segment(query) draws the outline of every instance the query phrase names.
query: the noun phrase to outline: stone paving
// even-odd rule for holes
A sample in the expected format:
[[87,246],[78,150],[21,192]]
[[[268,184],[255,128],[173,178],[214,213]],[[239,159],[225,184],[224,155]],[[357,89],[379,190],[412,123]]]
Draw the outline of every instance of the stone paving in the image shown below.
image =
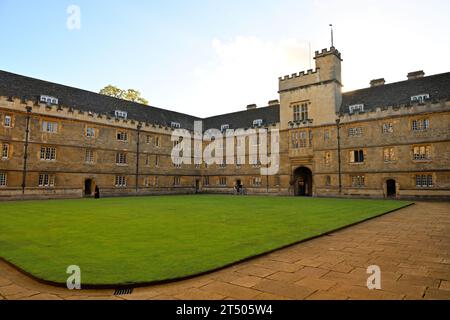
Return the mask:
[[[32,299],[36,300],[73,299],[167,300],[172,299],[190,300],[217,299],[249,300],[304,299],[312,300],[377,299],[397,300],[406,299],[441,299],[450,300],[450,203],[420,202],[413,206],[307,242],[300,244],[215,272],[184,281],[135,289],[131,295],[114,296],[114,290],[91,290],[71,291],[38,283],[4,263],[0,261],[0,299]],[[366,270],[369,265],[379,265],[382,273],[382,289],[370,291],[366,285],[368,276]]]

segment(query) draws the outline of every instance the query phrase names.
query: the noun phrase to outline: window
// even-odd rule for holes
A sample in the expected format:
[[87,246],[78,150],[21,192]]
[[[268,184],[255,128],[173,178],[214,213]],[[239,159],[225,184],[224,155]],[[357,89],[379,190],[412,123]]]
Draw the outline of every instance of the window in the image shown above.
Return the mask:
[[56,148],[54,147],[41,147],[40,152],[40,159],[43,160],[48,161],[52,161],[56,160]]
[[422,119],[418,120],[413,120],[412,123],[412,130],[415,131],[424,131],[429,129],[430,127],[430,123],[429,119]]
[[52,104],[57,105],[59,101],[57,98],[45,95],[41,95],[40,98],[40,102],[46,103],[46,104],[50,105]]
[[393,124],[391,123],[386,123],[382,125],[382,133],[385,134],[389,133],[393,133]]
[[126,177],[124,176],[116,176],[115,179],[115,186],[118,187],[125,187],[127,186]]
[[364,104],[354,104],[356,105],[351,105],[349,106],[349,110],[350,114],[352,114],[356,112],[364,112]]
[[413,148],[413,159],[416,160],[431,160],[431,146],[417,146]]
[[2,144],[2,148],[1,152],[2,151],[1,155],[2,159],[8,159],[9,157],[9,144],[5,143]]
[[354,151],[350,151],[350,163],[363,163],[365,159],[364,158],[364,151],[362,150],[352,150]]
[[171,122],[170,124],[171,128],[177,129],[181,128],[181,124],[178,122]]
[[146,142],[147,144],[151,144],[152,137],[150,136],[152,135],[146,135]]
[[303,132],[300,132],[299,137],[299,147],[302,148],[306,148],[307,146],[307,134],[304,130]]
[[148,166],[150,165],[150,155],[147,154],[145,160],[145,165]]
[[219,185],[222,186],[226,186],[227,184],[227,178],[225,177],[220,177],[219,180]]
[[94,163],[94,151],[90,149],[87,149],[85,155],[85,162],[88,163]]
[[159,186],[159,177],[157,176],[155,176],[153,180],[153,186],[155,187]]
[[46,174],[39,174],[39,178],[38,183],[39,187],[54,187],[55,183],[55,177],[54,175]]
[[352,176],[351,179],[352,187],[360,188],[365,186],[365,176],[361,175],[356,175],[358,176]]
[[204,179],[204,186],[209,186],[209,176],[205,176]]
[[160,147],[160,138],[159,136],[155,136],[153,140],[153,146],[156,147]]
[[155,167],[158,167],[160,163],[160,158],[157,154],[155,157]]
[[329,187],[330,185],[331,187],[331,177],[330,176],[326,176],[325,181],[325,185]]
[[176,186],[180,186],[181,184],[181,178],[179,177],[174,177],[173,185]]
[[116,153],[116,164],[120,165],[124,165],[127,164],[127,157],[125,153]]
[[360,136],[362,136],[363,132],[363,131],[362,127],[357,127],[353,128],[349,128],[349,134],[348,132],[349,137]]
[[8,115],[5,115],[3,123],[4,127],[11,128],[12,126],[12,116]]
[[57,133],[58,129],[58,123],[49,121],[43,121],[42,124],[42,130],[43,132],[52,133]]
[[412,96],[411,98],[411,102],[417,102],[421,104],[423,104],[425,101],[430,99],[430,95],[428,94],[419,94],[421,95]]
[[308,108],[308,102],[303,102],[305,103],[297,104],[293,105],[293,116],[294,122],[301,122],[305,121],[309,119]]
[[257,119],[253,121],[253,126],[255,127],[259,127],[263,125],[263,119]]
[[296,122],[300,121],[301,118],[300,105],[294,105],[293,108],[293,116],[294,122]]
[[432,175],[416,175],[416,186],[422,188],[426,188],[433,187],[433,179]]
[[122,131],[118,131],[117,134],[117,140],[120,141],[127,142],[128,140],[128,136],[127,132]]
[[330,131],[331,130],[327,129],[325,130],[324,131],[324,141],[328,141],[330,138]]
[[7,186],[7,175],[6,173],[0,172],[0,187],[4,187]]
[[127,112],[119,110],[115,110],[115,117],[121,119],[127,119]]
[[144,185],[145,187],[149,187],[149,180],[150,178],[149,177],[145,177],[144,180]]
[[230,125],[228,124],[225,124],[221,125],[221,130],[222,132],[228,129],[230,129]]
[[257,187],[261,186],[261,177],[253,177],[252,180],[252,185],[256,187]]
[[93,138],[95,137],[95,128],[89,127],[87,127],[86,130],[86,137]]
[[384,162],[391,162],[396,160],[396,157],[394,148],[384,148],[383,152],[384,158]]
[[329,165],[331,162],[331,152],[325,152],[324,161],[326,165]]

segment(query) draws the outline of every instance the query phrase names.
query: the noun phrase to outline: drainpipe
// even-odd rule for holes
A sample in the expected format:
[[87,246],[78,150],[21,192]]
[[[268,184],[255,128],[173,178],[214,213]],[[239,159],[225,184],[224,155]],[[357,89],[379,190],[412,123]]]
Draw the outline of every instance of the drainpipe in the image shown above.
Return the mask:
[[32,109],[32,107],[27,106],[26,109],[27,113],[26,124],[26,134],[25,139],[24,152],[23,161],[24,161],[22,177],[22,193],[24,196],[25,192],[26,184],[27,166],[28,150],[30,126],[30,116]]
[[341,196],[342,192],[342,181],[341,162],[341,147],[340,128],[340,119],[338,119],[336,120],[337,128],[337,134],[338,152],[338,169],[339,187],[339,193]]
[[136,181],[135,190],[137,194],[139,190],[139,169],[140,151],[140,134],[142,126],[143,125],[139,122],[137,126],[137,149],[136,168]]

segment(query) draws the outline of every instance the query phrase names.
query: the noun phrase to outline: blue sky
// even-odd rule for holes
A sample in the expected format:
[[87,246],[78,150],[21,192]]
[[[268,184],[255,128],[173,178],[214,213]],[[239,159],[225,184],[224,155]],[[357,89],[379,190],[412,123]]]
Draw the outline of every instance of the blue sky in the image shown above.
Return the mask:
[[[247,104],[256,103],[261,107],[269,100],[277,98],[278,76],[310,69],[309,42],[313,51],[330,46],[328,23],[335,24],[335,45],[342,53],[344,91],[366,87],[371,79],[385,77],[388,82],[403,80],[408,72],[423,69],[428,75],[450,71],[450,2],[437,0],[419,1],[294,0],[202,1],[77,0],[69,1],[41,0],[0,0],[0,69],[94,91],[108,84],[138,89],[153,105],[200,116],[243,110]],[[68,5],[78,5],[81,11],[81,29],[69,30],[66,25]]]

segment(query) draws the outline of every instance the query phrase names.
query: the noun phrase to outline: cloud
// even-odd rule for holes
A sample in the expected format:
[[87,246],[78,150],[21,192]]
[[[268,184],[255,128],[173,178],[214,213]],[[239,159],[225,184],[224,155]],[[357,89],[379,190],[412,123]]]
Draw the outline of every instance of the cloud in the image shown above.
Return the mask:
[[212,59],[196,67],[192,73],[192,82],[189,86],[188,95],[183,97],[183,104],[193,106],[196,115],[204,116],[243,110],[247,104],[256,103],[260,106],[266,106],[269,99],[278,99],[278,77],[304,70],[310,67],[309,59],[310,55],[308,43],[297,39],[286,39],[275,42],[266,41],[257,37],[247,36],[237,36],[231,40],[213,39],[211,43]]

